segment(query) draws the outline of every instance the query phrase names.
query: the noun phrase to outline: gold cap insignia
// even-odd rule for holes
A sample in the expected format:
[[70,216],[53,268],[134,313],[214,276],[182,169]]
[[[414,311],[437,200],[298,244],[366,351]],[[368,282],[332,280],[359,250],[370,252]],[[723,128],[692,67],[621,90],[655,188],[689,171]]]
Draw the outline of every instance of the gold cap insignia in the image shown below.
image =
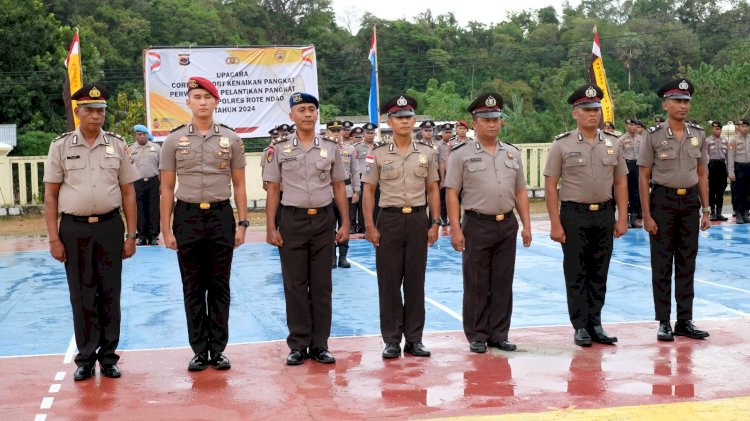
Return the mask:
[[596,91],[594,87],[592,86],[590,86],[586,89],[585,94],[587,98],[592,98],[596,97]]
[[97,98],[100,97],[101,93],[96,87],[92,87],[92,88],[89,92],[89,97],[93,98]]
[[487,98],[485,101],[485,106],[490,107],[494,107],[496,104],[496,99],[490,95]]
[[198,87],[199,86],[197,81],[193,79],[190,79],[188,82],[188,87],[193,89]]

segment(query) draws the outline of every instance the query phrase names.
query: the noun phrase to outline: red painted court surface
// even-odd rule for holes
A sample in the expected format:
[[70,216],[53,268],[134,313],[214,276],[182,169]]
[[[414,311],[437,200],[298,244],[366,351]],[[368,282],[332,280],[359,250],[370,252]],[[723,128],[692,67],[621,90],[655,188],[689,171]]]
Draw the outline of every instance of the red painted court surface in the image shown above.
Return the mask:
[[[123,290],[123,336],[120,347],[122,379],[106,379],[99,374],[84,382],[73,382],[74,364],[69,361],[76,348],[68,345],[72,334],[68,303],[59,298],[38,300],[45,288],[65,290],[64,283],[50,281],[64,276],[62,265],[47,261],[45,239],[0,240],[0,282],[13,286],[0,289],[0,420],[256,420],[457,419],[679,419],[750,419],[750,293],[747,264],[750,227],[723,224],[702,235],[696,286],[696,325],[712,334],[706,341],[677,337],[673,343],[657,342],[650,291],[647,238],[637,229],[616,241],[604,317],[606,331],[620,338],[617,345],[574,346],[562,288],[561,251],[535,223],[533,247],[519,250],[514,293],[514,316],[510,339],[519,346],[515,353],[492,349],[485,354],[471,354],[460,326],[460,256],[451,250],[446,236],[429,252],[425,343],[433,352],[431,359],[407,355],[394,360],[381,359],[382,343],[377,326],[377,298],[371,245],[359,240],[352,241],[352,269],[334,269],[334,324],[330,347],[338,362],[327,366],[308,360],[299,368],[283,365],[288,349],[284,340],[283,296],[266,286],[281,281],[272,247],[255,242],[238,249],[233,266],[233,305],[229,345],[226,352],[232,362],[232,370],[190,373],[185,368],[193,352],[188,348],[179,286],[160,299],[159,291],[168,287],[136,282]],[[124,279],[154,273],[162,277],[161,265],[176,270],[163,248],[141,247],[124,269]],[[251,263],[258,285],[247,286],[240,269]],[[25,265],[38,272],[24,277],[17,269]],[[33,282],[42,276],[50,286]],[[248,239],[263,240],[258,233]]]

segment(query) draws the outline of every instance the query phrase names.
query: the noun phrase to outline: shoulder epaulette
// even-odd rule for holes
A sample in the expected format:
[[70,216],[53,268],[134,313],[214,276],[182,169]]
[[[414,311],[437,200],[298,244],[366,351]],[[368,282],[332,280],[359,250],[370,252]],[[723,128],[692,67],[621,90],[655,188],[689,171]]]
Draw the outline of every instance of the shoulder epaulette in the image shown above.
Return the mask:
[[125,139],[117,133],[106,131],[105,134],[109,136],[111,136],[125,143],[126,143]]
[[457,144],[452,147],[451,148],[452,152],[454,150],[456,150],[464,146],[468,143],[468,141],[466,142],[461,142]]
[[272,141],[271,145],[276,145],[276,144],[284,142],[288,140],[290,140],[286,137],[280,137]]
[[414,139],[414,142],[418,144],[420,144],[431,148],[434,146],[428,144],[422,139]]
[[661,129],[663,127],[660,125],[655,125],[657,126],[652,126],[647,129],[649,133],[653,133]]
[[570,134],[572,132],[568,131],[570,132],[566,132],[556,135],[558,136],[555,136],[554,140],[558,140]]
[[221,126],[230,130],[234,132],[235,130],[235,129],[222,123],[218,123],[219,125],[220,126]]
[[511,143],[506,141],[503,141],[503,143],[509,146],[510,146],[520,152],[520,149]]
[[72,131],[68,132],[63,133],[56,138],[51,141],[54,142],[63,138],[74,132]]
[[335,139],[330,138],[325,136],[322,136],[320,137],[324,140],[338,144],[338,141]]
[[608,135],[615,138],[619,138],[618,137],[616,134],[609,132],[603,131],[601,132],[605,134],[606,135]]
[[174,132],[184,127],[185,125],[186,127],[186,124],[182,124],[178,126],[171,130],[170,133]]
[[687,123],[688,126],[698,129],[702,131],[705,131],[702,126],[701,126],[697,124],[691,123]]
[[387,145],[390,142],[379,141],[378,142],[374,142],[373,145],[372,150],[376,149],[383,146]]

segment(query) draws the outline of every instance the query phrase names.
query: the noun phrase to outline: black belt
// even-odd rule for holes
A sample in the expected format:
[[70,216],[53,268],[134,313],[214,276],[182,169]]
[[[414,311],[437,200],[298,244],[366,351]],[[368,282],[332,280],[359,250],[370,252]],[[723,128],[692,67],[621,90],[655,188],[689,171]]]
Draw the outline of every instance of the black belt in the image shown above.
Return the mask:
[[344,180],[344,184],[347,185],[351,185],[351,180],[352,179],[348,178]]
[[283,206],[283,210],[291,212],[295,214],[306,214],[310,216],[319,214],[328,210],[331,205],[326,206],[317,208],[301,208],[290,206]]
[[746,163],[740,162],[735,162],[734,165],[737,166],[750,166],[750,162]]
[[180,200],[177,201],[178,204],[182,204],[188,208],[197,208],[203,210],[215,209],[222,208],[230,204],[228,199],[226,200],[219,201],[213,202],[209,202],[191,203]]
[[625,160],[626,164],[637,164],[637,159],[629,160],[627,159]]
[[158,177],[157,176],[154,176],[150,177],[145,177],[141,179],[135,181],[138,182],[148,182],[156,179],[157,181],[158,179]]
[[119,215],[119,208],[116,208],[111,211],[100,215],[80,216],[63,213],[62,214],[63,217],[71,218],[75,222],[92,224],[106,221],[113,218],[115,215]]
[[685,188],[674,188],[657,184],[654,184],[653,187],[655,189],[659,188],[667,191],[678,196],[684,196],[696,189],[696,186],[689,187]]
[[723,159],[710,159],[709,162],[716,162],[725,163],[725,160]]
[[610,202],[606,202],[587,204],[568,201],[563,201],[562,205],[567,207],[571,207],[579,211],[599,211],[608,209],[610,206]]
[[465,210],[465,215],[480,219],[481,220],[495,221],[499,222],[509,218],[514,215],[512,210],[508,212],[502,214],[490,215],[484,214],[470,210]]
[[389,207],[381,208],[382,211],[390,212],[395,213],[408,214],[415,213],[423,211],[427,207],[423,205],[424,206],[400,207]]

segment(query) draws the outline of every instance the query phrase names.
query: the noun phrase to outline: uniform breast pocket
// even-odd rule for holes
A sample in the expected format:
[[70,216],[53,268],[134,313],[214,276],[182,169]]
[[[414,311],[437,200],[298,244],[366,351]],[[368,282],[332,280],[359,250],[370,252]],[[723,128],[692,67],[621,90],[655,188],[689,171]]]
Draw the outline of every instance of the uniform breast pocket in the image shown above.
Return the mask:
[[519,163],[517,161],[513,160],[505,160],[504,162],[506,167],[512,169],[519,169],[520,167]]
[[119,170],[120,166],[120,161],[119,157],[109,157],[100,161],[100,164],[103,169],[108,169]]
[[194,151],[187,149],[181,149],[183,150],[178,150],[176,156],[176,161],[186,161],[194,159],[196,155]]
[[603,165],[608,166],[616,166],[617,164],[617,158],[614,156],[607,156],[603,157]]
[[665,171],[676,171],[678,163],[677,162],[677,151],[670,148],[671,149],[662,149],[656,151],[656,158],[657,164],[659,168]]
[[398,178],[398,170],[395,168],[388,168],[382,167],[384,168],[381,168],[380,178],[384,180],[389,180]]
[[690,148],[688,151],[689,156],[692,158],[700,158],[702,154],[700,149],[696,148]]
[[316,167],[318,170],[325,171],[330,171],[331,167],[331,162],[327,160],[319,160],[317,161],[316,162]]
[[587,164],[586,160],[583,156],[577,155],[570,155],[565,157],[563,163],[563,168],[569,168],[573,169],[583,167]]
[[468,172],[473,173],[486,170],[487,167],[485,162],[480,160],[481,161],[469,161],[467,165],[467,168]]
[[287,159],[282,161],[281,164],[282,171],[294,171],[298,170],[300,166],[300,162],[296,159],[292,160]]
[[420,166],[420,167],[415,168],[415,175],[421,178],[426,178],[428,174],[428,169],[429,168]]

